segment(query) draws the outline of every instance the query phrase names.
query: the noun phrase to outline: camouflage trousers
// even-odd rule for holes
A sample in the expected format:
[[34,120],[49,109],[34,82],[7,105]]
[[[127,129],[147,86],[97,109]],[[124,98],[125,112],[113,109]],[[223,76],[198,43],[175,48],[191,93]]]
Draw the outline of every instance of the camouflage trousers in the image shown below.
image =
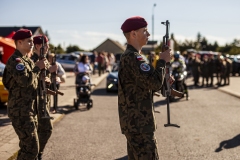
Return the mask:
[[19,144],[20,150],[18,151],[18,155],[17,160],[33,160],[37,157],[39,150],[39,141],[37,131],[37,122],[36,117],[31,116],[29,117],[11,117],[12,124],[15,131],[18,136],[20,141]]
[[[40,146],[39,150],[39,154],[42,154],[45,147],[48,141],[51,136],[53,127],[51,120],[52,119],[46,118],[41,118],[44,117],[44,104],[42,99],[39,99],[38,110],[38,125],[37,130],[39,141],[39,146]],[[51,99],[50,95],[47,96],[46,109],[46,115],[49,116],[50,114],[50,97]]]
[[127,144],[128,160],[159,160],[158,152],[157,143],[154,133],[144,133],[142,134],[125,134],[127,140]]

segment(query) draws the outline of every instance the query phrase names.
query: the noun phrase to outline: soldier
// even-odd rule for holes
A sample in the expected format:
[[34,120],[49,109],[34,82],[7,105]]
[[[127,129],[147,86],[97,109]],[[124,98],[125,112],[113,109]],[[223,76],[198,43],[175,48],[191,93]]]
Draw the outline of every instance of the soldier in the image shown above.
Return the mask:
[[121,131],[126,137],[127,141],[127,145],[128,159],[133,160],[137,159],[140,160],[158,160],[159,158],[158,154],[157,143],[154,133],[156,129],[155,118],[154,113],[152,96],[152,92],[160,90],[161,86],[162,86],[165,74],[165,64],[170,61],[170,49],[160,54],[161,59],[157,61],[156,69],[151,65],[146,62],[141,55],[141,50],[142,46],[146,44],[150,35],[147,29],[147,23],[144,18],[138,16],[129,18],[122,24],[121,28],[123,33],[127,40],[127,47],[125,51],[122,55],[120,61],[120,67],[118,77],[119,78],[118,85],[118,102],[119,116]]
[[28,58],[28,54],[32,51],[33,45],[32,31],[25,29],[21,29],[16,32],[12,38],[15,42],[16,50],[8,60],[4,71],[3,78],[3,83],[9,92],[8,103],[8,115],[12,123],[13,128],[18,136],[20,141],[19,145],[20,149],[18,152],[17,160],[33,160],[37,157],[39,149],[39,144],[37,131],[37,127],[36,108],[35,109],[34,104],[37,94],[37,90],[38,82],[37,78],[39,75],[41,69],[45,68],[45,63],[48,62],[44,59],[35,63],[35,64]]
[[[50,103],[51,95],[49,94],[47,94],[46,102],[44,103],[44,101],[43,97],[38,97],[37,99],[39,100],[37,104],[36,102],[35,105],[37,105],[38,111],[38,128],[37,130],[39,139],[39,143],[40,147],[39,149],[38,160],[39,160],[43,159],[41,158],[46,144],[52,133],[53,126],[50,118],[42,118],[44,115],[44,104],[46,103],[46,107],[47,115],[49,115],[50,107]],[[33,37],[34,47],[35,50],[31,58],[34,62],[38,62],[40,58],[40,50],[42,46],[43,40],[43,36],[41,35]],[[50,85],[50,73],[55,72],[57,69],[56,65],[52,66],[51,67],[48,61],[47,66],[48,64],[48,68],[46,76]],[[46,36],[44,36],[44,45],[45,43],[44,50],[44,55],[46,55],[48,51],[49,47],[48,40]],[[40,95],[40,79],[43,77],[39,77],[39,81],[38,92]],[[45,86],[45,87],[49,87],[50,86]]]

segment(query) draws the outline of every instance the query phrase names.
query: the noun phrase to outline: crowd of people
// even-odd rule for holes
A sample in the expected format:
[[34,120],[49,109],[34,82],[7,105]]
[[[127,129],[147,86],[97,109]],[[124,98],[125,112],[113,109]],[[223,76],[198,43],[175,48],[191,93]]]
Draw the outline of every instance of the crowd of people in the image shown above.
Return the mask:
[[[190,53],[183,56],[187,67],[187,71],[193,76],[194,81],[194,85],[197,86],[203,87],[205,86],[210,87],[214,85],[214,77],[216,77],[216,85],[218,86],[229,85],[230,83],[230,79],[229,79],[231,72],[232,68],[232,64],[231,60],[226,57],[222,56],[219,52],[218,55],[209,54],[201,55],[194,53]],[[200,83],[200,77],[202,77],[202,81]]]
[[101,52],[94,51],[92,56],[91,57],[90,62],[92,67],[93,73],[92,71],[93,75],[96,74],[96,70],[97,71],[99,76],[100,76],[107,71],[111,71],[113,66],[115,62],[115,58],[114,54],[110,52],[100,51]]

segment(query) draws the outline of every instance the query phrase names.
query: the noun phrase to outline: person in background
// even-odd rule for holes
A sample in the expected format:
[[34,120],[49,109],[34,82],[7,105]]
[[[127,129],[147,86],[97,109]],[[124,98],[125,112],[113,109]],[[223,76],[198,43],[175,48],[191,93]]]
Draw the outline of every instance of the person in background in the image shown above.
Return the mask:
[[81,82],[87,83],[90,78],[89,77],[92,71],[92,68],[90,64],[89,65],[89,60],[87,55],[83,54],[81,57],[79,62],[77,63],[76,64],[73,70],[73,73],[74,71],[76,77],[75,81],[76,87],[76,93],[77,97],[79,95],[79,91],[80,87],[79,84],[83,83]]
[[[65,83],[66,81],[66,73],[62,66],[59,62],[55,61],[55,62],[57,66],[56,77],[57,75],[56,80],[56,88],[58,91],[60,87],[60,83]],[[48,60],[51,66],[52,64],[53,66],[53,59],[55,56],[55,54],[53,53],[49,54],[48,55]],[[56,108],[53,108],[52,113],[56,113],[57,109],[56,111]],[[58,94],[56,96],[58,101]],[[53,88],[52,86],[51,84],[51,88]]]
[[110,73],[112,69],[114,64],[115,64],[115,57],[113,53],[108,52],[107,55],[108,60],[109,62],[107,70],[108,70]]
[[190,65],[191,70],[193,77],[194,82],[194,86],[198,87],[199,85],[200,70],[201,62],[198,55],[196,54],[195,54],[192,59]]
[[96,60],[98,64],[98,73],[100,77],[103,72],[103,68],[104,62],[103,64],[104,58],[104,53],[102,52],[98,52],[97,60]]

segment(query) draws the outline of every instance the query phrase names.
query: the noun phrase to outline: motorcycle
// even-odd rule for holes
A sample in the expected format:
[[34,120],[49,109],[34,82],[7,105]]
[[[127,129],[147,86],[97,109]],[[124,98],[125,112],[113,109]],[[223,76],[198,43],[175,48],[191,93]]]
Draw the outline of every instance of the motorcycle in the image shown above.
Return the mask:
[[[188,101],[188,95],[186,91],[185,90],[184,85],[184,81],[187,76],[187,72],[183,70],[180,62],[179,61],[175,61],[171,63],[171,69],[170,67],[171,73],[171,74],[175,80],[173,84],[172,83],[172,88],[187,95],[186,98]],[[171,96],[170,99],[171,102],[175,100],[175,97],[173,96]]]

